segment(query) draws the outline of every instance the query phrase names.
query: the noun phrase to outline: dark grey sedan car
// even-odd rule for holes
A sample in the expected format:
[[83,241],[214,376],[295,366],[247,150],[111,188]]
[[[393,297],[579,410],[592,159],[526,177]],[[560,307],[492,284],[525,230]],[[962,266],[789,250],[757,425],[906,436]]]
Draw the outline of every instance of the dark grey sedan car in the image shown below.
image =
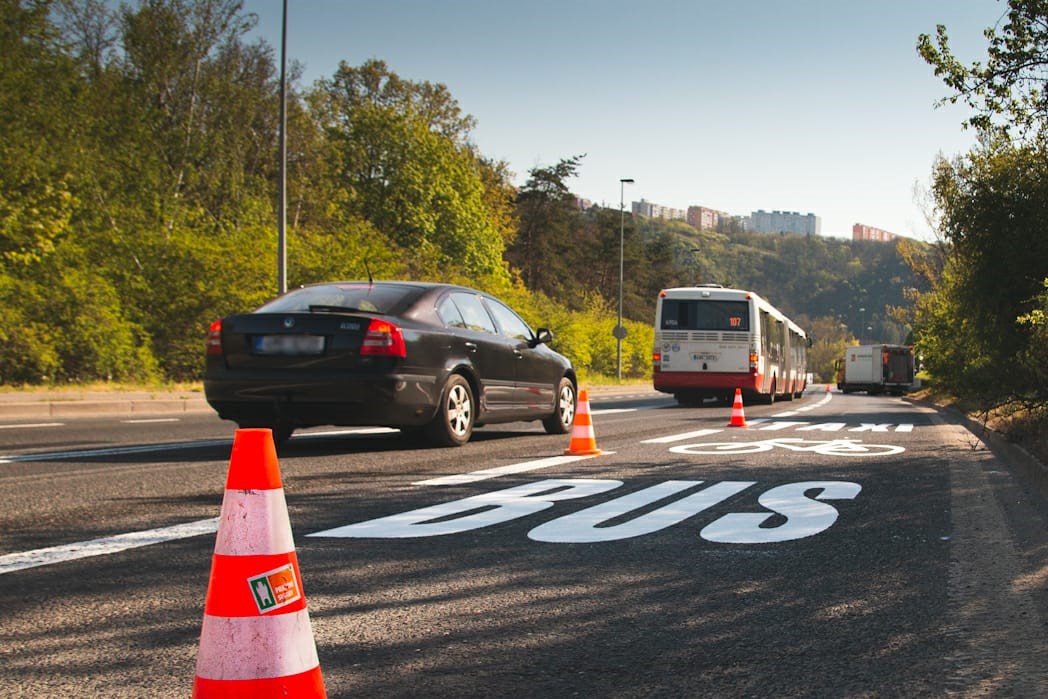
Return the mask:
[[489,294],[461,286],[435,283],[347,281],[312,285],[293,290],[250,313],[229,316],[213,323],[209,329],[204,387],[207,400],[222,418],[236,422],[241,427],[271,427],[278,443],[288,439],[296,428],[321,425],[386,426],[422,432],[439,445],[455,446],[467,443],[476,425],[525,420],[541,420],[547,432],[561,435],[571,430],[577,403],[577,377],[570,361],[547,346],[553,335],[547,328],[532,329],[511,308]]

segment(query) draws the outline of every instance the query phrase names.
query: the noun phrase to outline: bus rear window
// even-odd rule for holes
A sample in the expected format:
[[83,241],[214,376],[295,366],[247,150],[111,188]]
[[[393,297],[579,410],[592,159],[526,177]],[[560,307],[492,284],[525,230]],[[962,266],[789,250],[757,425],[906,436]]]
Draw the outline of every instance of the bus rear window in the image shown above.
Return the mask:
[[689,299],[663,299],[662,307],[661,330],[703,330],[748,332],[750,328],[749,317],[749,303],[744,301],[693,300]]

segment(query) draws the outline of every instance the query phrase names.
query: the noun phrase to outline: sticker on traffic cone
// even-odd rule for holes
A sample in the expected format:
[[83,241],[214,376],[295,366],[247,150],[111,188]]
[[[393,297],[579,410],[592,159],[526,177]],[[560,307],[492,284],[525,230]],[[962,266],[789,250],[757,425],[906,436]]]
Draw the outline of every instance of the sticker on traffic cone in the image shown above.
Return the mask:
[[603,453],[596,445],[595,435],[589,405],[587,389],[580,389],[577,408],[574,420],[569,448],[563,452],[567,455],[598,455]]
[[270,429],[238,429],[235,433],[207,592],[192,697],[327,697],[307,609],[272,433]]
[[746,427],[742,398],[741,389],[737,388],[735,394],[733,407],[731,417],[728,426],[733,427]]

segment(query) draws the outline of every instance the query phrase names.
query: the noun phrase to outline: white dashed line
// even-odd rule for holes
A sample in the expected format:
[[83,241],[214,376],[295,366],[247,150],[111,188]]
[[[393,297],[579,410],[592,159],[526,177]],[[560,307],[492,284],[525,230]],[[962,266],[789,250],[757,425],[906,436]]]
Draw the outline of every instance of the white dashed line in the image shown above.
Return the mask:
[[206,534],[217,533],[219,517],[166,527],[128,533],[86,541],[0,556],[0,574],[6,573],[83,558],[110,554],[129,549]]

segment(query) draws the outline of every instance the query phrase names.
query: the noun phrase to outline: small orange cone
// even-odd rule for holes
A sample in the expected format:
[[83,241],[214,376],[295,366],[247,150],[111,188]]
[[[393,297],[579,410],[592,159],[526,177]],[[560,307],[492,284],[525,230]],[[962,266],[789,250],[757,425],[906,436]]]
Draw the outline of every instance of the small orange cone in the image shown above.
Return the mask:
[[589,406],[587,389],[580,389],[577,410],[574,418],[570,445],[563,453],[567,455],[598,455],[603,453],[597,446]]
[[741,389],[737,388],[735,394],[733,407],[731,417],[728,426],[731,427],[747,427],[744,414]]
[[272,433],[269,429],[237,429],[234,439],[208,586],[192,697],[327,697],[307,608]]

